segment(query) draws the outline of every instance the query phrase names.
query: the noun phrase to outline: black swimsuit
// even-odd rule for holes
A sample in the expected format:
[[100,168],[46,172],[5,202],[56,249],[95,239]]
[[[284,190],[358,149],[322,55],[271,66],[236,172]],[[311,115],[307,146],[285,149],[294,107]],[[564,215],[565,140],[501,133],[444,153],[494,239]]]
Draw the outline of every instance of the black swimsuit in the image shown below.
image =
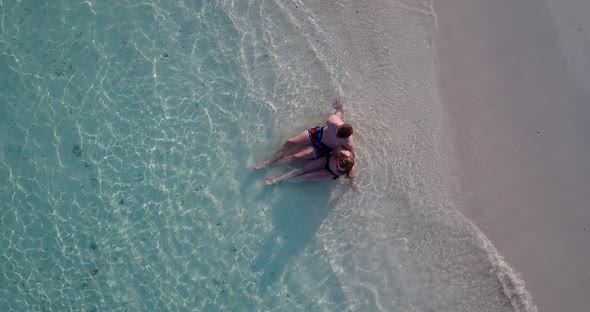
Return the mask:
[[335,180],[339,178],[340,176],[340,175],[332,171],[330,167],[330,160],[332,156],[333,155],[331,155],[327,157],[326,163],[324,167],[324,169],[328,170],[328,171],[334,175],[333,179]]

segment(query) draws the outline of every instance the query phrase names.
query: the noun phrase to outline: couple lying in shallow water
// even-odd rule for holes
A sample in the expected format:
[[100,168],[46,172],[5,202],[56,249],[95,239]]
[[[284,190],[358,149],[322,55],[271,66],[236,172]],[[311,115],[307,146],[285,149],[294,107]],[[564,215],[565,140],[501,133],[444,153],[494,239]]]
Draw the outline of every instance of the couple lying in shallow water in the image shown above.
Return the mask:
[[[301,159],[312,159],[303,167],[292,170],[281,176],[267,178],[266,184],[271,185],[283,181],[297,182],[302,181],[318,181],[338,178],[344,174],[349,180],[351,187],[355,190],[360,189],[355,182],[356,170],[354,166],[353,129],[351,125],[343,122],[343,102],[338,98],[332,106],[337,110],[326,120],[326,126],[311,128],[289,139],[272,157],[265,161],[251,166],[255,170],[266,168],[276,164],[282,164]],[[304,148],[294,153],[288,153],[296,147]]]

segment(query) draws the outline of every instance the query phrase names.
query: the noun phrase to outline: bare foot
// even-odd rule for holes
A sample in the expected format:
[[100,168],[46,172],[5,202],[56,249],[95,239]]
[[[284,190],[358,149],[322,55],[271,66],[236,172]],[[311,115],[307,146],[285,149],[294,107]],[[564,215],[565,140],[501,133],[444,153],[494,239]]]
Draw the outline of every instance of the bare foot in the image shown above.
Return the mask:
[[261,163],[256,163],[252,165],[252,169],[255,170],[259,170],[267,167],[268,166],[266,162],[259,162]]
[[265,182],[267,186],[268,185],[272,185],[278,183],[277,178],[272,177],[268,177],[270,178],[267,178]]

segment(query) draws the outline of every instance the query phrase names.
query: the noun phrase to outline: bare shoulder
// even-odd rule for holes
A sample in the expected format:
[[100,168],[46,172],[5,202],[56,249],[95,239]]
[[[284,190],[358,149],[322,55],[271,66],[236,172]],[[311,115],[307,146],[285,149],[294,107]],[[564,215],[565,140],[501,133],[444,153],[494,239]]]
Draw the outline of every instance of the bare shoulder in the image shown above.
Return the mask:
[[337,127],[343,124],[344,123],[342,119],[336,115],[330,115],[327,120],[327,122],[329,125],[333,125],[333,126]]
[[347,149],[354,154],[354,147],[352,135],[349,137],[342,140],[344,140],[342,144],[342,146],[343,146]]

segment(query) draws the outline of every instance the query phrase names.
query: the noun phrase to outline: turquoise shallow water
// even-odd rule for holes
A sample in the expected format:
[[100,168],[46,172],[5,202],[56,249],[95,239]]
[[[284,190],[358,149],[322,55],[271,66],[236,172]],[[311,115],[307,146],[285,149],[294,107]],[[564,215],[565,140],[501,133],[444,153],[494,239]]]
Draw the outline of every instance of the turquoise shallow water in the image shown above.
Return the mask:
[[[0,191],[1,218],[0,311],[245,311],[272,310],[289,311],[499,311],[510,310],[510,294],[502,282],[493,248],[449,208],[438,187],[438,177],[429,175],[434,167],[431,124],[436,106],[414,94],[425,94],[431,101],[436,94],[428,85],[437,72],[428,39],[436,23],[427,1],[395,7],[395,24],[383,19],[401,32],[394,50],[386,46],[345,45],[350,31],[331,20],[333,11],[360,17],[353,28],[379,38],[380,25],[365,25],[381,18],[352,3],[322,9],[301,1],[190,1],[34,2],[0,1],[0,130],[1,134]],[[362,94],[367,98],[345,104],[358,132],[361,194],[352,194],[343,183],[307,183],[266,187],[265,176],[285,171],[285,167],[257,173],[249,169],[252,163],[267,157],[289,136],[320,123],[331,113],[331,100],[338,95],[358,100]],[[392,81],[379,77],[389,65],[397,68]],[[387,92],[395,92],[396,105],[382,101]],[[392,83],[392,87],[373,92],[383,82]],[[383,116],[396,120],[392,128]],[[358,71],[355,54],[363,62]]]
[[[291,307],[307,310],[319,306],[343,309],[335,279],[325,272],[326,256],[313,248],[313,234],[329,208],[326,186],[298,186],[278,194],[262,187],[264,176],[248,170],[257,147],[275,148],[262,138],[271,137],[273,125],[266,125],[275,113],[289,114],[263,102],[257,92],[277,92],[266,99],[287,100],[294,90],[282,90],[269,55],[250,55],[242,50],[241,36],[221,4],[206,2],[167,3],[115,2],[109,4],[89,2],[47,2],[43,5],[4,2],[0,64],[2,101],[0,126],[3,133],[1,172],[2,265],[0,310],[89,311],[240,310]],[[306,252],[315,269],[302,273],[290,260],[292,254]],[[242,62],[245,54],[251,61],[262,74],[248,72]],[[269,85],[253,85],[250,74],[269,81]],[[289,199],[307,197],[296,204]]]

